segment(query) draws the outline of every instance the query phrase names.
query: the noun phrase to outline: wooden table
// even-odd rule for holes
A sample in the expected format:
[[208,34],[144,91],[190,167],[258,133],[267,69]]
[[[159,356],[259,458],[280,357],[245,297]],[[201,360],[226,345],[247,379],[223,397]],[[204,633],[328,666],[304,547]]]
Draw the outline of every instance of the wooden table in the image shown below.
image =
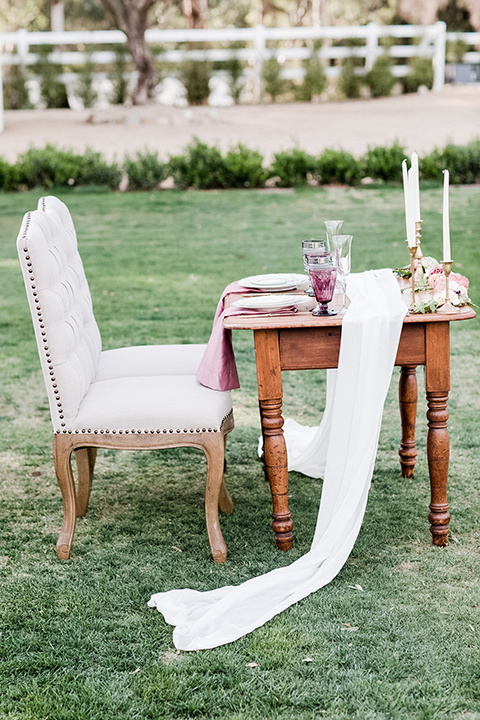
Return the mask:
[[[287,552],[291,546],[293,524],[288,504],[288,479],[286,446],[283,435],[282,398],[282,371],[308,369],[337,368],[342,328],[341,316],[319,318],[306,311],[289,316],[233,316],[225,318],[224,327],[234,330],[251,329],[254,333],[259,400],[264,446],[264,460],[266,476],[270,484],[273,506],[272,524],[278,548]],[[427,452],[431,490],[429,522],[434,544],[443,547],[447,541],[450,517],[447,499],[447,487],[449,456],[448,415],[447,405],[450,386],[449,326],[451,321],[475,318],[475,312],[468,307],[456,314],[406,315],[404,322],[395,363],[401,367],[399,387],[400,414],[402,430],[399,453],[403,478],[413,478],[417,453],[415,434],[417,399],[416,366],[425,365],[428,430]],[[228,306],[237,298],[232,295],[226,298]]]

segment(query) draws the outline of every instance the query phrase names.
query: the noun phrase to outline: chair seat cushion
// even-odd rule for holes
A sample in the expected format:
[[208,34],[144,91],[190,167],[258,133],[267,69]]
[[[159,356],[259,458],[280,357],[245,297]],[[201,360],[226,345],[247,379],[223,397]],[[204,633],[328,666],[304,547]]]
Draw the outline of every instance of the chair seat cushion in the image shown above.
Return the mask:
[[184,345],[158,345],[125,347],[101,352],[95,378],[95,382],[124,377],[134,377],[165,375],[195,375],[198,367],[206,348],[206,344],[186,344]]
[[73,421],[65,420],[65,429],[84,431],[123,431],[136,432],[165,431],[196,432],[203,430],[215,431],[220,429],[222,422],[232,409],[230,393],[212,390],[201,385],[193,375],[173,375],[118,378],[92,383],[80,406],[78,414]]

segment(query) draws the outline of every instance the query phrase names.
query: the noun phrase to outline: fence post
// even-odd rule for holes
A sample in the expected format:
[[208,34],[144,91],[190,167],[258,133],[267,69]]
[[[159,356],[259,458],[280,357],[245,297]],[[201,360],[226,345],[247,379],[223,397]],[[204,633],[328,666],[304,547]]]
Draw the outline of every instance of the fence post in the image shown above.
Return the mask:
[[445,65],[446,43],[446,23],[442,21],[438,21],[435,25],[436,31],[434,45],[433,65],[434,75],[433,90],[437,92],[443,89],[445,77]]
[[365,71],[367,72],[371,70],[377,56],[378,39],[377,24],[374,22],[370,22],[367,26],[368,35],[367,36],[366,48],[365,67]]
[[19,61],[22,67],[25,67],[29,50],[29,44],[28,31],[23,28],[17,31],[17,52],[19,57]]
[[258,24],[254,26],[255,36],[254,42],[255,56],[255,93],[257,102],[261,103],[263,95],[263,66],[266,43],[265,36],[265,28],[263,24]]

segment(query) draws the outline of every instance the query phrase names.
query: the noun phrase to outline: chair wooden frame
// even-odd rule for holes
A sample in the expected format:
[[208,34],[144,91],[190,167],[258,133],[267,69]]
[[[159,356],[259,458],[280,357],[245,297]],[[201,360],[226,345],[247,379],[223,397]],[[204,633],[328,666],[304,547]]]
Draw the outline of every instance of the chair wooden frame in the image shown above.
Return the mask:
[[[220,528],[218,512],[219,507],[224,513],[231,513],[233,509],[232,501],[224,483],[225,447],[228,433],[234,428],[233,414],[231,412],[223,422],[219,431],[183,432],[160,432],[154,431],[79,433],[73,431],[57,432],[54,437],[53,449],[55,470],[63,501],[64,518],[56,549],[59,558],[68,560],[73,539],[77,517],[83,517],[87,512],[92,484],[95,462],[98,448],[126,450],[144,450],[179,447],[194,447],[204,451],[207,461],[207,471],[205,501],[206,526],[213,559],[217,563],[226,562],[227,550]],[[70,459],[73,451],[77,467],[77,483],[76,488]]]

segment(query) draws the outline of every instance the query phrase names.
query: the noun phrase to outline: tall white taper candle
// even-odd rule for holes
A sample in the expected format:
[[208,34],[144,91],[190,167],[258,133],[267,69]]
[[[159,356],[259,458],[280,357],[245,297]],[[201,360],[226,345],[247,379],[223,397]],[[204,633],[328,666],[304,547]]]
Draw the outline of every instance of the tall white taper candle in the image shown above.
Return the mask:
[[402,163],[402,167],[404,191],[405,210],[406,230],[408,246],[412,247],[416,244],[415,237],[415,231],[413,215],[413,210],[410,187],[410,178],[407,169],[407,162],[405,159]]
[[412,176],[414,191],[414,222],[421,222],[420,205],[419,178],[419,171],[418,156],[416,152],[413,152],[411,156],[411,166]]
[[411,167],[408,171],[408,191],[409,213],[409,226],[407,236],[408,242],[408,246],[411,247],[416,246],[415,223],[414,217],[415,201],[415,192],[414,179],[412,169]]
[[444,169],[443,207],[443,261],[447,262],[451,262],[450,232],[449,219],[449,171]]

